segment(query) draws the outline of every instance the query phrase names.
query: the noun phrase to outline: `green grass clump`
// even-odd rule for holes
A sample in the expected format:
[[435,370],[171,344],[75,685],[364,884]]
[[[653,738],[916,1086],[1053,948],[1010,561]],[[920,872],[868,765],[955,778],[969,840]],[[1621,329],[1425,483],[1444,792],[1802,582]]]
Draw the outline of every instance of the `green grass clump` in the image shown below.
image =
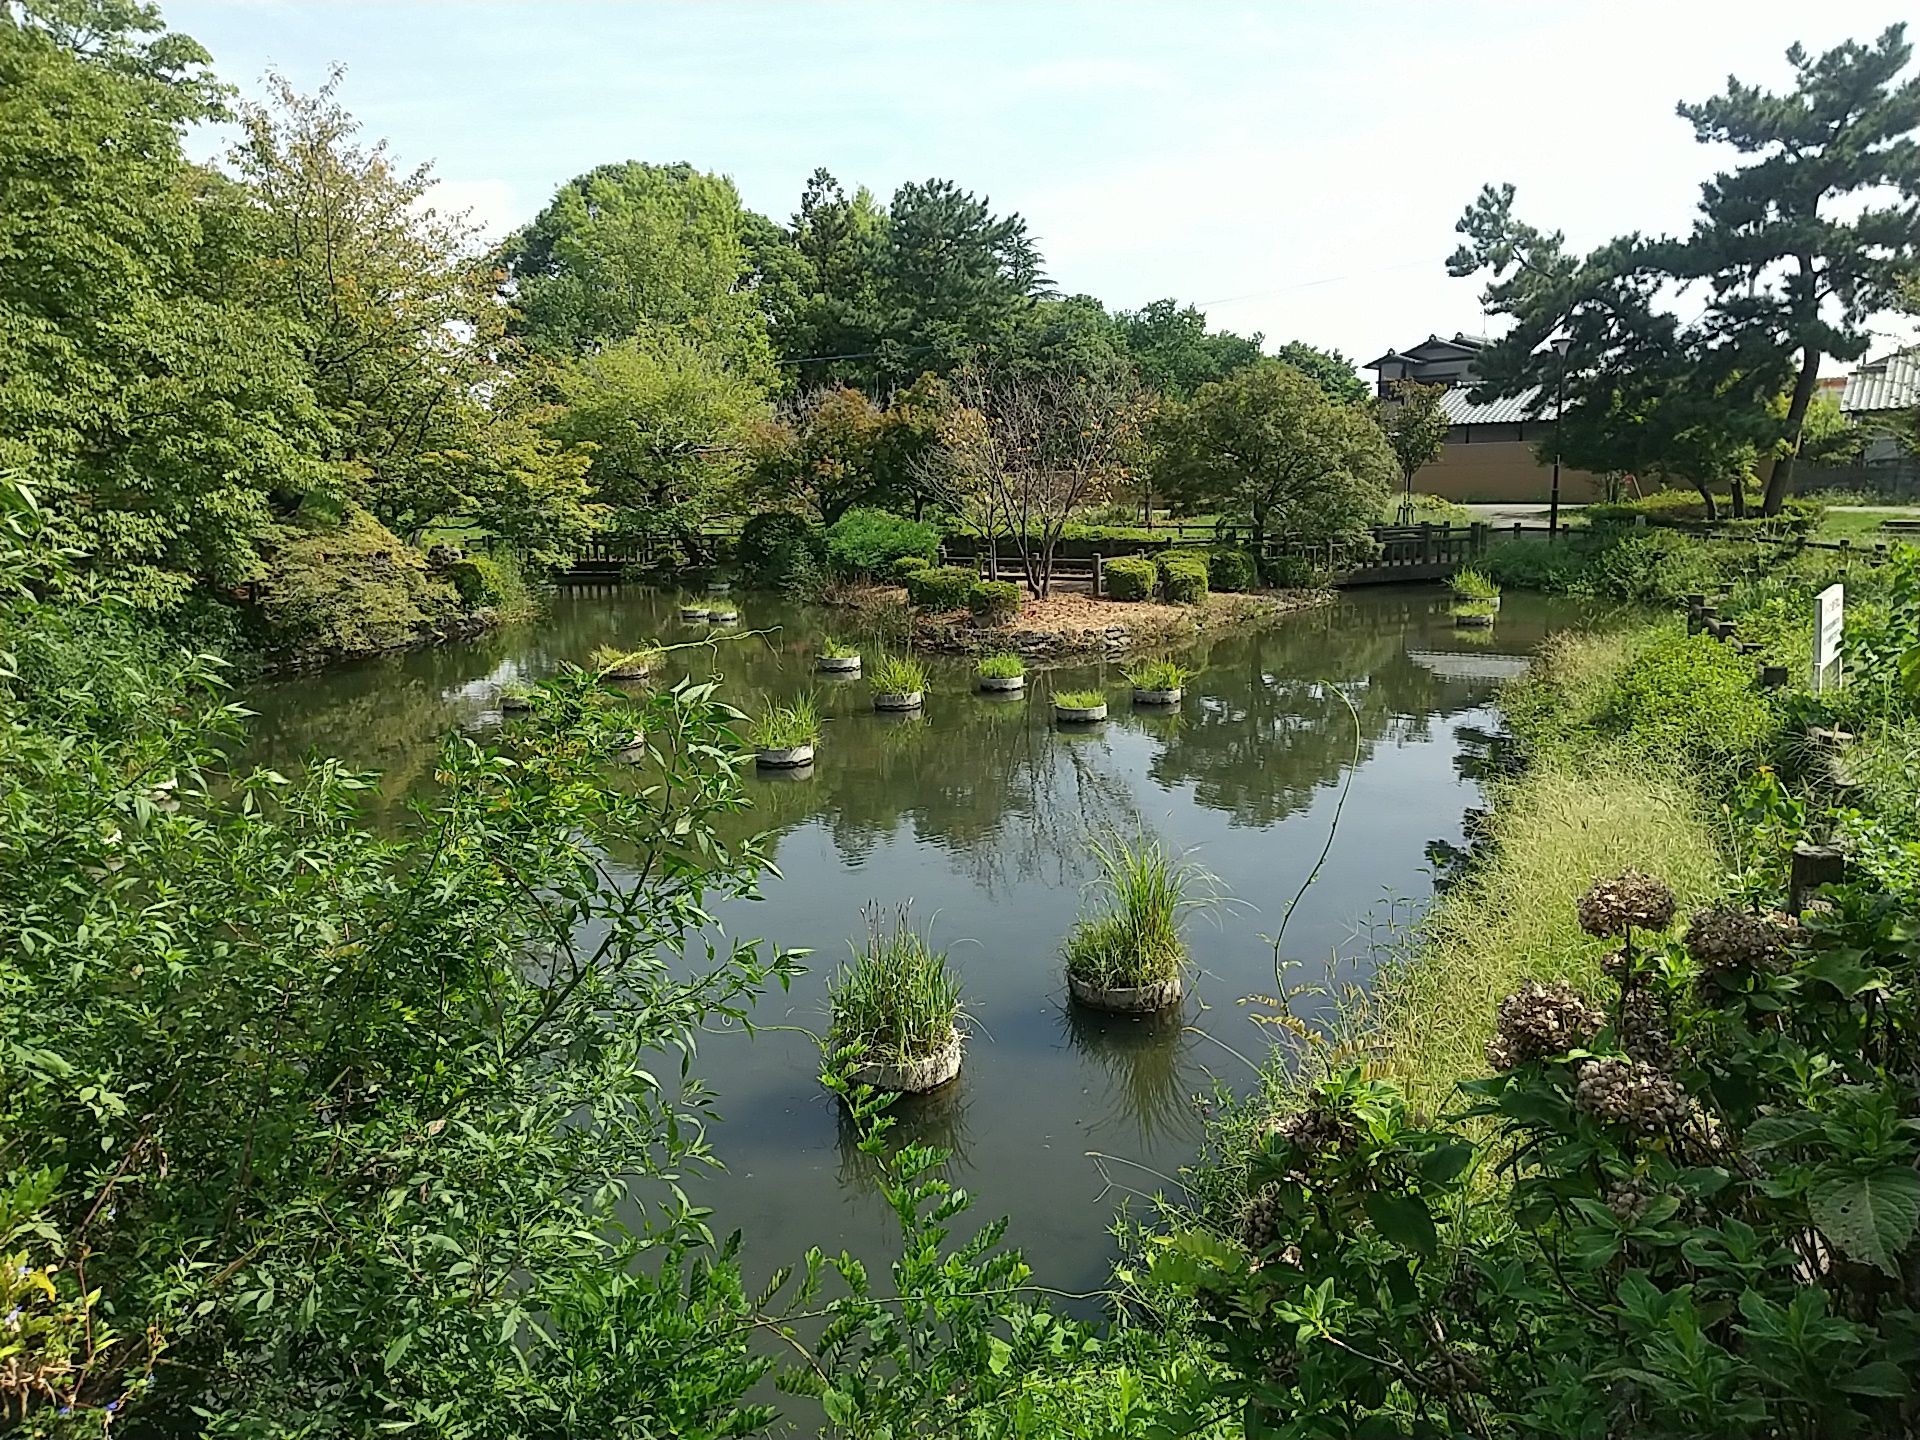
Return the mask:
[[663,653],[660,647],[651,646],[629,651],[610,645],[600,645],[589,654],[589,667],[603,675],[613,670],[628,670],[637,671],[650,669],[657,665]]
[[756,748],[764,750],[788,749],[817,742],[821,728],[820,717],[810,697],[802,697],[790,704],[770,703],[750,727],[750,739]]
[[866,908],[867,935],[863,947],[855,948],[851,965],[844,964],[829,984],[830,1012],[829,1047],[835,1052],[850,1051],[862,1062],[900,1065],[924,1059],[948,1045],[960,1012],[958,982],[948,968],[946,952],[932,948],[929,937],[912,926],[906,906],[896,912],[891,927],[885,924],[877,904]]
[[857,658],[860,654],[859,646],[828,636],[821,642],[819,653],[821,657],[834,659]]
[[908,694],[924,691],[928,682],[928,674],[924,666],[910,656],[888,656],[881,659],[872,672],[870,682],[875,694]]
[[1180,688],[1197,673],[1186,669],[1170,659],[1138,661],[1123,672],[1125,680],[1135,689],[1157,691],[1168,691]]
[[1469,568],[1462,568],[1454,573],[1447,583],[1453,594],[1463,600],[1472,601],[1483,601],[1497,599],[1501,594],[1501,587],[1491,576],[1480,570]]
[[1491,617],[1497,613],[1497,607],[1491,599],[1459,600],[1451,605],[1449,613],[1456,617]]
[[1104,871],[1096,885],[1100,900],[1099,912],[1078,921],[1068,937],[1063,951],[1070,972],[1089,983],[1108,988],[1134,988],[1172,979],[1188,957],[1178,930],[1184,911],[1214,902],[1213,895],[1195,896],[1196,887],[1213,884],[1213,878],[1198,866],[1172,856],[1158,840],[1129,842],[1116,834],[1106,840],[1092,839],[1087,846]]
[[995,679],[1008,679],[1025,675],[1024,661],[1017,655],[1010,653],[999,653],[984,657],[976,664],[976,674],[982,678]]
[[1054,702],[1057,707],[1071,709],[1090,709],[1106,704],[1106,697],[1103,691],[1097,690],[1076,690],[1055,693]]
[[531,709],[536,692],[535,688],[524,683],[515,682],[504,685],[501,689],[499,699],[500,708],[504,711],[525,711]]

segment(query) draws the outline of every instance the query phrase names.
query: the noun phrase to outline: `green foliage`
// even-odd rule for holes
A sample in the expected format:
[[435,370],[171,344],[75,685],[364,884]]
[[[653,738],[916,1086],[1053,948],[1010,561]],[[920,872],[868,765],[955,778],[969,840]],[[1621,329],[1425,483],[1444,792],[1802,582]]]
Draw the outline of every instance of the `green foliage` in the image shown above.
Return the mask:
[[1206,558],[1210,588],[1215,591],[1229,593],[1244,593],[1256,589],[1258,584],[1257,564],[1253,553],[1240,548],[1229,546],[1218,546],[1209,551]]
[[1817,529],[1825,510],[1821,501],[1805,497],[1792,497],[1783,502],[1779,515],[1769,520],[1731,520],[1716,514],[1709,516],[1705,498],[1697,491],[1668,490],[1607,504],[1589,505],[1580,514],[1589,527],[1597,530],[1626,528],[1642,520],[1649,525],[1713,524],[1715,528],[1737,534],[1747,530],[1775,533],[1805,534]]
[[1160,573],[1151,557],[1137,555],[1116,557],[1103,563],[1104,588],[1107,597],[1119,601],[1137,601],[1151,599]]
[[821,721],[811,697],[802,696],[790,704],[770,703],[750,727],[751,744],[760,749],[785,749],[816,743],[820,737]]
[[890,568],[894,578],[903,580],[914,573],[930,568],[930,562],[923,556],[915,554],[901,556],[895,560]]
[[1018,584],[1008,581],[978,581],[969,586],[966,603],[969,613],[976,622],[996,625],[1008,623],[1018,617],[1022,603],[1022,589]]
[[831,1017],[828,1044],[831,1050],[868,1063],[904,1064],[928,1057],[947,1046],[960,1013],[958,980],[948,968],[946,951],[933,949],[929,936],[914,927],[904,906],[887,925],[877,904],[866,909],[867,935],[863,946],[854,950],[853,965],[843,964],[829,985]]
[[1261,567],[1266,583],[1276,588],[1287,589],[1310,589],[1326,585],[1330,577],[1326,568],[1306,554],[1288,551],[1261,557]]
[[983,657],[976,664],[976,674],[982,678],[1009,679],[1024,676],[1026,669],[1023,659],[1016,654],[1002,652]]
[[506,591],[498,568],[490,557],[482,555],[463,557],[446,567],[445,576],[454,586],[462,602],[471,608],[499,607],[506,599]]
[[1180,688],[1199,672],[1189,670],[1172,659],[1140,660],[1129,665],[1122,673],[1129,685],[1139,690],[1168,691]]
[[588,667],[600,675],[616,679],[637,678],[655,671],[664,659],[664,650],[658,646],[648,646],[633,650],[627,650],[611,645],[600,645],[589,654]]
[[919,610],[944,611],[957,609],[965,605],[976,580],[975,571],[958,567],[935,567],[914,572],[904,578],[911,604]]
[[[1260,359],[1262,336],[1243,337],[1228,331],[1208,331],[1205,314],[1191,305],[1182,307],[1172,298],[1152,302],[1137,312],[1120,312],[1114,317],[1128,354],[1145,384],[1167,396],[1184,399],[1204,384],[1218,381]],[[1349,363],[1344,367],[1348,378],[1357,380]]]
[[939,553],[940,533],[932,526],[877,510],[857,509],[846,512],[826,530],[824,538],[826,555],[831,568],[840,575],[871,576],[898,574],[895,563],[904,558],[917,558],[929,566]]
[[1205,557],[1201,553],[1169,551],[1162,554],[1157,561],[1160,589],[1166,599],[1173,603],[1198,604],[1203,602],[1208,590],[1208,571]]
[[430,574],[423,554],[402,542],[365,511],[349,511],[338,524],[315,523],[287,530],[255,592],[278,645],[291,657],[304,663],[377,652],[431,639],[464,608],[454,587]]
[[861,654],[858,645],[836,639],[829,636],[823,638],[818,653],[825,658],[856,658]]
[[[1391,383],[1388,396],[1375,405],[1379,426],[1399,465],[1400,471],[1409,497],[1413,479],[1420,469],[1441,457],[1451,424],[1442,403],[1447,387],[1443,385],[1426,385],[1404,378]],[[1411,512],[1410,500],[1402,506]],[[1412,521],[1410,512],[1402,520]]]
[[929,677],[924,665],[911,656],[894,655],[881,657],[872,668],[869,678],[874,693],[885,695],[906,695],[925,691]]
[[771,589],[787,589],[799,584],[811,583],[824,564],[824,545],[813,526],[802,516],[788,511],[764,511],[746,520],[735,546],[734,560],[752,584]]
[[1447,581],[1448,587],[1455,596],[1468,600],[1494,600],[1501,595],[1501,586],[1493,577],[1481,570],[1470,567],[1464,567],[1455,571]]
[[1054,703],[1057,708],[1073,710],[1095,709],[1105,705],[1106,701],[1103,691],[1092,689],[1055,692]]
[[1103,871],[1095,892],[1095,914],[1081,916],[1064,944],[1066,967],[1083,980],[1107,988],[1135,988],[1174,978],[1188,959],[1179,931],[1184,912],[1211,903],[1211,897],[1194,895],[1195,888],[1212,883],[1212,877],[1193,863],[1173,855],[1158,840],[1131,842],[1118,834],[1089,840],[1088,848]]
[[1567,545],[1550,545],[1514,540],[1491,545],[1479,559],[1479,568],[1504,587],[1566,594],[1583,568],[1583,557]]

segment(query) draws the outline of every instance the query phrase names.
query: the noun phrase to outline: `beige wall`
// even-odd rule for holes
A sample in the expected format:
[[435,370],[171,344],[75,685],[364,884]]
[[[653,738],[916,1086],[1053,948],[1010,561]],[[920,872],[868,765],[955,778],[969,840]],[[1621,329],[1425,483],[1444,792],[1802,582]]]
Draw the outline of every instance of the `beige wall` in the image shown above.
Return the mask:
[[[1422,468],[1413,478],[1413,490],[1456,501],[1549,502],[1552,485],[1552,466],[1539,464],[1532,442],[1514,441],[1447,443],[1440,459]],[[1561,475],[1561,500],[1567,504],[1584,504],[1605,498],[1600,478],[1564,466]]]

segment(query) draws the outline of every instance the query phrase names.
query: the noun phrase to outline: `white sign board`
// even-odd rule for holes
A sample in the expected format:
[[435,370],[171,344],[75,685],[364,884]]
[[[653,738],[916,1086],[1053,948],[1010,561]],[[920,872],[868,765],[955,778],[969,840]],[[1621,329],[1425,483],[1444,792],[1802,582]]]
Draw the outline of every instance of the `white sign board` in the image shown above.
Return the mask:
[[1837,668],[1841,659],[1841,646],[1844,623],[1844,587],[1837,582],[1816,596],[1815,630],[1812,684],[1816,692],[1839,683],[1840,675]]

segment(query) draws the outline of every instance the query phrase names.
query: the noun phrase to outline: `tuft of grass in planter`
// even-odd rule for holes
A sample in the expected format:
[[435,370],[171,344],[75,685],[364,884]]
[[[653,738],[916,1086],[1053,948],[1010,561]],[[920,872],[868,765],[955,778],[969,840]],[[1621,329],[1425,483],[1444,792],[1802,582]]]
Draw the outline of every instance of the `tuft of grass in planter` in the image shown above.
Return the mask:
[[1106,697],[1103,691],[1097,690],[1071,691],[1057,692],[1054,697],[1055,707],[1071,709],[1086,709],[1095,708],[1106,703]]
[[899,907],[889,927],[877,903],[864,909],[867,931],[864,946],[854,949],[852,965],[844,964],[829,983],[830,1011],[829,1048],[834,1052],[850,1051],[862,1061],[899,1065],[921,1060],[941,1050],[949,1042],[960,1012],[958,981],[948,969],[946,951],[934,949],[928,936],[912,926],[908,906]]
[[857,658],[861,653],[857,645],[828,636],[823,639],[819,649],[819,655],[824,658],[835,659]]
[[1462,600],[1455,603],[1450,607],[1450,613],[1456,617],[1493,616],[1498,612],[1491,598],[1483,599]]
[[1197,673],[1186,669],[1170,659],[1137,662],[1122,672],[1128,684],[1137,690],[1168,691],[1180,688]]
[[989,679],[1009,679],[1023,676],[1025,672],[1024,662],[1019,656],[1011,653],[999,653],[984,657],[976,664],[976,672],[979,677]]
[[658,662],[664,652],[659,647],[654,646],[628,651],[609,645],[602,645],[592,650],[588,659],[589,667],[602,674],[614,669],[651,667]]
[[[1084,981],[1107,988],[1135,988],[1171,979],[1186,961],[1187,951],[1179,932],[1184,912],[1217,903],[1217,880],[1200,866],[1172,855],[1159,841],[1129,841],[1116,833],[1105,840],[1089,839],[1088,848],[1105,873],[1094,883],[1099,900],[1099,913],[1081,918],[1068,936],[1063,952],[1069,970]],[[1195,894],[1204,886],[1209,893]]]
[[909,656],[889,656],[881,659],[871,673],[870,684],[875,694],[908,694],[924,691],[928,682],[928,673],[921,663]]
[[1463,568],[1455,572],[1447,583],[1453,594],[1464,601],[1484,601],[1496,599],[1501,595],[1501,586],[1490,576],[1484,572],[1470,568]]
[[750,726],[749,739],[757,749],[766,750],[788,749],[817,742],[821,728],[820,717],[810,697],[802,697],[790,704],[770,703]]

